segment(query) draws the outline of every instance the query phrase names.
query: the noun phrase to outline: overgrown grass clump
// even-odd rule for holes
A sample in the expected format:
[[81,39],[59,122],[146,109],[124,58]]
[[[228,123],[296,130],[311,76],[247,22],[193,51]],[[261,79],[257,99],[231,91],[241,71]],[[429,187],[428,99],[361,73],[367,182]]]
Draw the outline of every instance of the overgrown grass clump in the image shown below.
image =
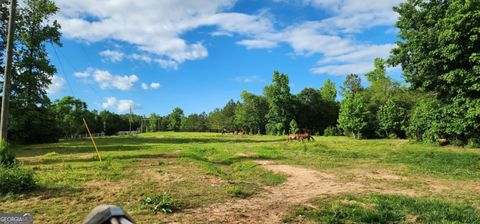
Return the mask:
[[0,140],[0,194],[13,193],[24,193],[29,191],[36,187],[36,182],[33,171],[31,170],[20,167],[16,160],[15,154],[10,150],[6,142]]
[[166,213],[172,213],[180,209],[180,205],[179,201],[174,199],[168,192],[163,192],[158,195],[151,197],[144,197],[141,201],[142,205],[147,208],[151,210],[155,215],[159,212]]
[[[463,204],[455,204],[439,199],[418,198],[395,195],[389,195],[374,194],[366,196],[357,196],[349,195],[327,199],[320,199],[315,202],[321,207],[318,209],[300,209],[296,211],[296,217],[304,217],[311,221],[326,223],[480,223],[480,212],[475,208],[471,206]],[[293,221],[295,217],[288,217],[283,221],[288,222]]]
[[4,167],[0,166],[0,194],[11,193],[24,193],[30,191],[36,187],[36,182],[33,171],[29,169],[18,167],[20,166],[8,167]]

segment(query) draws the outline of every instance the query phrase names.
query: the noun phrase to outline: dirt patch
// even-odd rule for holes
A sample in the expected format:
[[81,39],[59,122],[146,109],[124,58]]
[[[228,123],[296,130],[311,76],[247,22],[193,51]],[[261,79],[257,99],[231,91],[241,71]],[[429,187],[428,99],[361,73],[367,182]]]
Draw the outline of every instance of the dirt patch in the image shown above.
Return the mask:
[[406,180],[406,178],[383,171],[370,171],[372,172],[364,173],[363,175],[368,178],[372,179],[387,180]]
[[357,192],[362,190],[362,185],[351,183],[345,183],[340,181],[335,176],[309,169],[287,165],[279,165],[266,161],[258,161],[264,168],[276,172],[281,172],[290,176],[285,183],[275,187],[268,187],[260,193],[248,199],[233,199],[223,203],[214,204],[209,206],[196,209],[192,209],[184,211],[184,216],[180,222],[185,223],[281,223],[283,216],[287,214],[289,209],[293,206],[307,202],[323,194],[332,194],[344,192]]

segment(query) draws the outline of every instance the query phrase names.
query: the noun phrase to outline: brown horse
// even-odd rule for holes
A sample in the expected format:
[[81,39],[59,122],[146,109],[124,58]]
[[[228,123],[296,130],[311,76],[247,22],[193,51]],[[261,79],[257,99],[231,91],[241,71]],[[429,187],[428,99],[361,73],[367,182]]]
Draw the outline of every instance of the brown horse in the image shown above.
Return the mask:
[[287,137],[287,142],[292,142],[293,140],[297,140],[303,142],[304,139],[307,139],[309,141],[314,141],[314,139],[310,131],[304,131],[303,133],[291,134],[290,133]]
[[294,140],[300,140],[298,138],[298,134],[289,134],[287,137],[287,142],[292,142]]
[[306,131],[302,134],[298,134],[300,135],[299,137],[302,142],[303,142],[304,139],[307,139],[310,143],[310,141],[314,141],[315,140],[312,135],[310,131]]

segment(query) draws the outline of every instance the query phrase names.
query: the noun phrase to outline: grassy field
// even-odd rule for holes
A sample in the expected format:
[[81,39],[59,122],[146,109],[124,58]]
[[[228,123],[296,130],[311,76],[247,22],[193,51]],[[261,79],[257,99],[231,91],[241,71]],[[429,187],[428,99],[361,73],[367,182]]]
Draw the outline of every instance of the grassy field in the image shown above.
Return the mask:
[[[335,183],[355,186],[344,192],[326,193],[289,208],[288,213],[282,215],[283,222],[292,223],[318,222],[327,223],[480,223],[480,150],[432,146],[409,142],[405,140],[356,140],[345,137],[316,137],[316,142],[302,143],[297,142],[286,144],[285,137],[265,136],[239,136],[208,133],[149,133],[133,136],[104,137],[97,140],[104,162],[99,162],[88,139],[49,144],[15,147],[17,158],[27,167],[35,170],[39,186],[34,192],[22,195],[12,194],[0,196],[0,211],[33,213],[36,223],[78,223],[97,205],[104,203],[118,205],[124,208],[140,223],[195,222],[206,222],[200,217],[186,217],[196,209],[226,202],[234,203],[254,197],[269,189],[281,188],[290,179],[288,174],[271,171],[258,163],[264,161],[312,170],[321,174],[330,175]],[[153,210],[154,204],[146,202],[158,196],[164,199],[156,214]]]

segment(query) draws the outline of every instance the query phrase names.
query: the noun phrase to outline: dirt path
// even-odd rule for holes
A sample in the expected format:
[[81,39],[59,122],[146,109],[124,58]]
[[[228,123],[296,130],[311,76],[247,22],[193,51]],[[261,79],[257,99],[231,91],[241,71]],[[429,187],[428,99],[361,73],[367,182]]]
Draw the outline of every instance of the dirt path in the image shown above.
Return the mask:
[[184,211],[187,214],[181,222],[189,223],[191,222],[200,223],[282,223],[282,219],[290,207],[306,202],[323,194],[331,194],[345,192],[359,191],[362,186],[354,183],[341,183],[335,176],[304,168],[287,165],[277,165],[267,161],[258,161],[266,169],[276,172],[280,172],[289,175],[287,181],[280,185],[273,187],[269,187],[260,193],[250,198],[230,200],[224,203],[211,205],[206,207]]

